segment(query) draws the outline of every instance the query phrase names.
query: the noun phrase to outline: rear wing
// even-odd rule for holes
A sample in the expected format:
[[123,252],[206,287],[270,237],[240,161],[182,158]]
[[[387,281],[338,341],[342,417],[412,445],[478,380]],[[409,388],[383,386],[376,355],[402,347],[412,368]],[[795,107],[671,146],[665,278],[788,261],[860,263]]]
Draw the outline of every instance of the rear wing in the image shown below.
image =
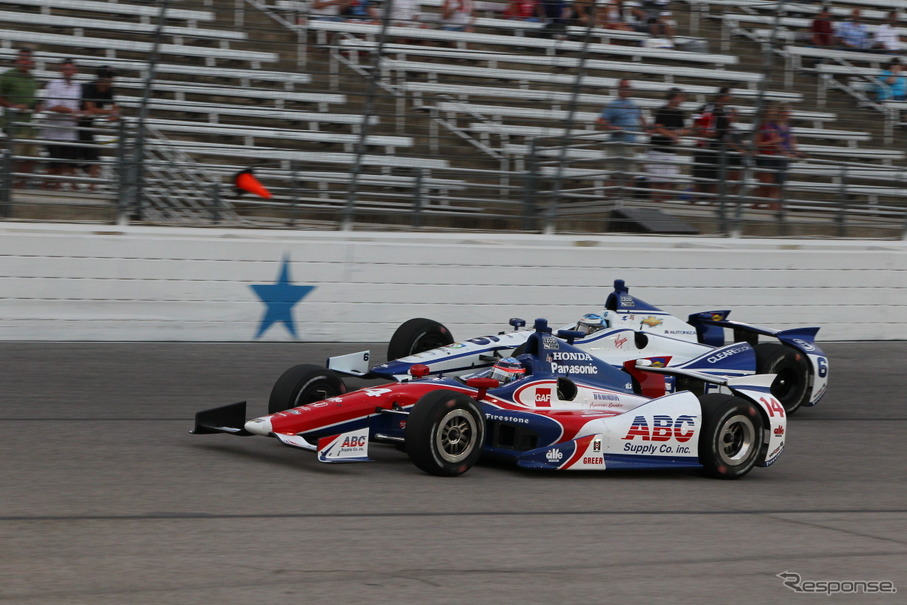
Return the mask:
[[[770,395],[772,385],[776,378],[777,374],[753,374],[742,376],[728,376],[711,374],[685,368],[666,366],[654,364],[647,359],[625,361],[624,368],[640,384],[643,396],[657,396],[664,393],[664,382],[663,375],[668,375],[683,379],[687,382],[692,381],[724,387],[736,394],[745,396],[759,403],[759,397]],[[655,382],[651,379],[655,377],[659,377]],[[654,395],[649,395],[646,391],[650,391]]]

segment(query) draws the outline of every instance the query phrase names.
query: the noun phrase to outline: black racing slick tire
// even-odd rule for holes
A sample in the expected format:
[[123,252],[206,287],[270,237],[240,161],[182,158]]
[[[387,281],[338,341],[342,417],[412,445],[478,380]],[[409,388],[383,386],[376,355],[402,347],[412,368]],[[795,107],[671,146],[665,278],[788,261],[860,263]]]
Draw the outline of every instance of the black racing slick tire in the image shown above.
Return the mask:
[[348,392],[346,386],[341,378],[335,373],[328,369],[310,364],[302,364],[290,368],[281,375],[273,386],[269,400],[268,413],[272,414],[303,405],[319,401]]
[[413,318],[400,325],[393,335],[388,345],[387,354],[387,360],[393,360],[454,343],[454,339],[449,330],[441,323],[426,318]]
[[466,394],[440,389],[424,395],[413,407],[407,419],[405,435],[405,449],[412,462],[423,471],[440,476],[456,476],[464,473],[476,463],[480,457],[485,435],[485,425],[484,418],[476,402]]
[[724,479],[737,479],[749,473],[757,461],[763,443],[763,418],[756,406],[750,402],[735,396],[723,394],[709,394],[700,397],[703,422],[699,440],[699,459],[707,476]]
[[810,393],[809,384],[810,368],[808,360],[803,353],[791,347],[776,343],[763,343],[754,347],[757,363],[756,371],[760,374],[776,374],[777,376],[771,387],[772,394],[780,401],[788,415],[792,414],[809,400]]

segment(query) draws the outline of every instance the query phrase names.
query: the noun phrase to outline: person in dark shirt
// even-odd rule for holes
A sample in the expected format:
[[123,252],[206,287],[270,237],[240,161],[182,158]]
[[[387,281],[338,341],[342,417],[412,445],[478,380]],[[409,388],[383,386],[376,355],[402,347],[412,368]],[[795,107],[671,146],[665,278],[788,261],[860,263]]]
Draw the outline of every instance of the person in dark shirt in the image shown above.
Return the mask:
[[821,48],[830,48],[834,46],[834,29],[830,11],[827,6],[823,6],[812,23],[810,28],[812,45]]
[[726,104],[731,100],[730,87],[722,87],[711,102],[707,103],[699,108],[693,118],[693,133],[697,138],[694,160],[693,174],[695,179],[695,189],[698,193],[709,195],[704,201],[711,203],[716,192],[720,169],[721,155],[724,150],[729,123],[726,111]]
[[[79,131],[79,141],[85,144],[81,149],[80,158],[82,163],[78,166],[86,171],[91,178],[97,179],[100,175],[99,150],[96,144],[94,128],[101,119],[108,121],[116,121],[119,117],[119,109],[114,100],[114,91],[112,86],[114,74],[110,67],[104,66],[97,69],[96,80],[83,86],[81,103],[82,115],[78,123]],[[89,188],[94,189],[96,184],[92,183]]]
[[653,200],[662,201],[669,199],[674,188],[679,169],[678,159],[675,150],[681,136],[686,135],[686,114],[679,108],[685,97],[682,89],[672,88],[666,94],[667,103],[655,112],[651,129],[650,148],[647,153],[647,170],[649,177]]

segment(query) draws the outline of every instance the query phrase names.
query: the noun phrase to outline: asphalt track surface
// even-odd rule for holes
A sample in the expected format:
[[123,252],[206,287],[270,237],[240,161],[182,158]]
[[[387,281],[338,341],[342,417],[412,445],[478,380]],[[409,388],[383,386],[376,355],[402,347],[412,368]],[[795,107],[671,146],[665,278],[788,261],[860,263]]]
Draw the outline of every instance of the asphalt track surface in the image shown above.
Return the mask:
[[[303,344],[144,344],[0,343],[2,370],[0,533],[0,604],[454,603],[904,603],[907,592],[907,412],[905,408],[907,343],[825,343],[833,369],[829,394],[818,407],[800,410],[790,421],[788,444],[778,464],[736,481],[709,480],[693,472],[545,473],[482,465],[455,479],[424,475],[394,448],[372,447],[373,464],[322,465],[310,454],[264,438],[189,434],[194,411],[248,398],[251,413],[264,412],[272,381],[288,366],[355,350],[354,346]],[[898,594],[819,595],[794,592],[776,574],[794,572],[808,582],[891,581]]]

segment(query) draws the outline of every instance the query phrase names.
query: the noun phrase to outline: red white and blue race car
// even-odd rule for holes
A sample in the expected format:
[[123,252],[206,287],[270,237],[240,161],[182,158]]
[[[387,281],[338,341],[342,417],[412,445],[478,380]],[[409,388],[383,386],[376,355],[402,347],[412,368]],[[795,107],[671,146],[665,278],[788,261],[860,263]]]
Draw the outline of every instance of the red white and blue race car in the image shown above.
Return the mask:
[[[413,365],[407,379],[299,404],[300,394],[331,374],[313,365],[294,366],[280,377],[271,393],[271,403],[283,405],[279,412],[247,420],[245,401],[197,413],[193,434],[222,433],[271,436],[287,445],[316,452],[318,461],[329,463],[369,461],[368,450],[375,444],[390,444],[404,450],[418,468],[447,477],[464,473],[482,457],[508,460],[526,469],[591,470],[661,468],[701,469],[709,476],[728,479],[744,476],[755,466],[769,466],[776,462],[785,444],[786,412],[770,390],[774,375],[730,375],[754,363],[754,349],[735,344],[715,349],[712,357],[680,369],[667,366],[665,357],[629,361],[620,369],[571,344],[581,333],[561,330],[555,338],[545,320],[537,320],[519,356],[499,360],[492,368],[467,377],[431,376],[425,365]],[[717,369],[729,375],[715,375]]]
[[[771,390],[790,415],[802,406],[815,406],[826,392],[829,375],[828,359],[816,343],[817,327],[775,330],[728,320],[730,310],[715,310],[692,314],[684,321],[630,294],[623,280],[616,280],[602,312],[584,315],[578,323],[562,328],[583,331],[574,344],[580,349],[615,366],[621,366],[625,361],[645,357],[670,357],[670,365],[682,368],[718,354],[718,349],[725,345],[725,329],[732,330],[735,342],[754,351],[751,362],[727,375],[774,374],[778,376]],[[533,331],[524,329],[525,321],[515,318],[510,320],[513,331],[455,342],[449,330],[443,325],[429,319],[417,318],[406,322],[399,327],[389,343],[386,363],[368,367],[369,352],[363,351],[328,359],[328,368],[337,373],[369,378],[399,379],[408,377],[410,368],[416,364],[429,366],[431,374],[464,374],[489,366],[502,357],[518,354]],[[759,336],[774,338],[774,342],[759,342]]]

